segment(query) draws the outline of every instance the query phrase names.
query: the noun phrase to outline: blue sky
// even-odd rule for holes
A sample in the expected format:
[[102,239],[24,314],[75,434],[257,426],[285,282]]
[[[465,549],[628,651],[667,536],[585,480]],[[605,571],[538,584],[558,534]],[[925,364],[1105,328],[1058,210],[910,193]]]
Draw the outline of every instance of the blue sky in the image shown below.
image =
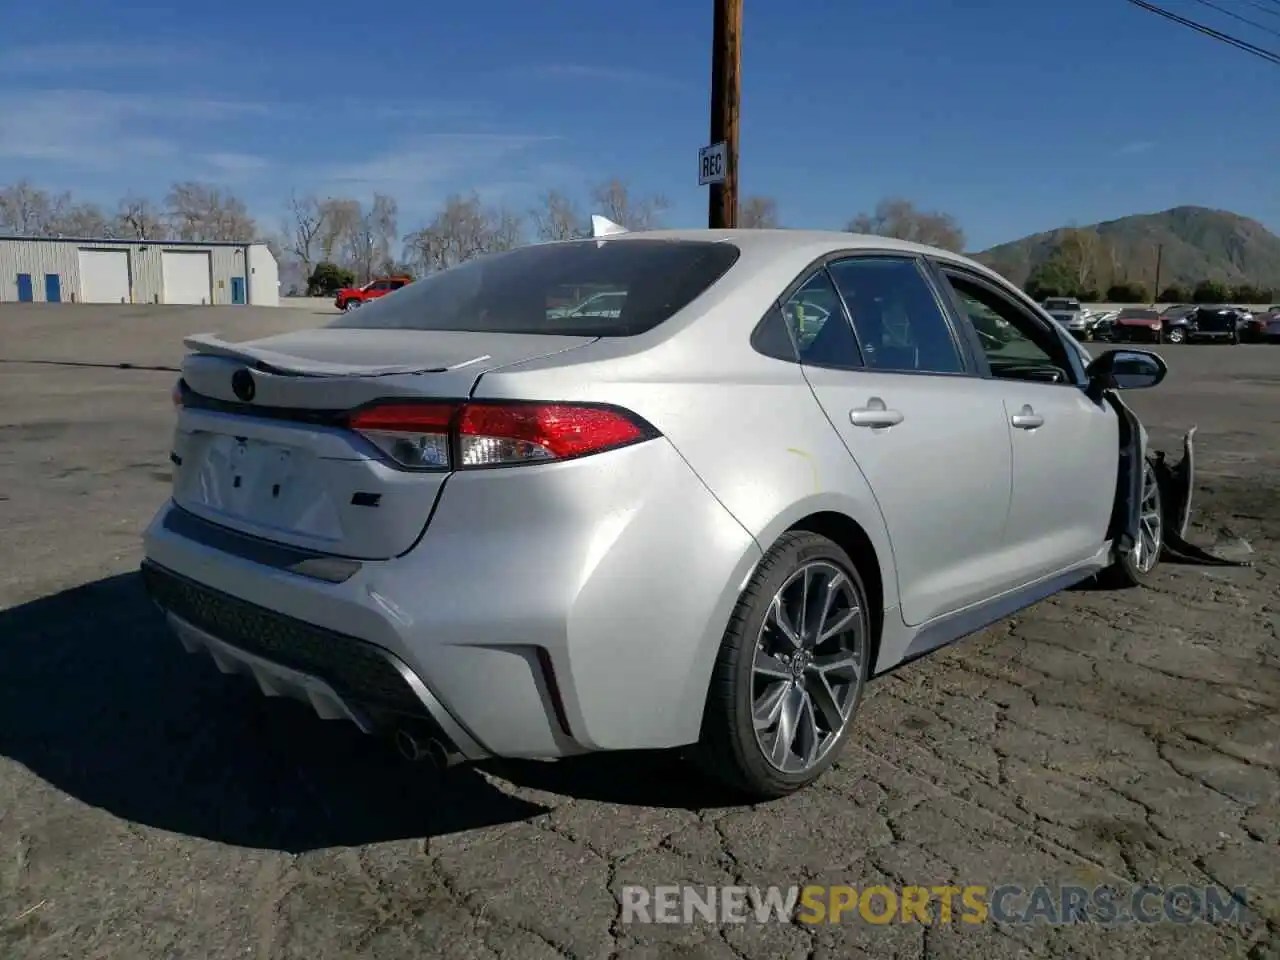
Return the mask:
[[[264,0],[244,5],[44,0],[11,6],[0,43],[0,183],[22,178],[110,205],[126,190],[160,196],[174,179],[198,178],[222,184],[245,196],[262,225],[275,227],[290,190],[366,198],[378,189],[398,197],[404,231],[423,223],[450,192],[477,190],[486,200],[523,210],[548,187],[584,195],[586,183],[617,175],[639,192],[667,195],[670,225],[705,225],[706,195],[696,182],[696,151],[708,139],[709,0],[476,0],[466,3]],[[1044,229],[1191,203],[1234,210],[1280,229],[1280,69],[1117,0],[894,0],[890,3],[745,0],[741,190],[776,197],[785,225],[836,228],[883,196],[900,195],[956,215],[975,249]],[[1276,50],[1280,39],[1216,15],[1193,0],[1162,0],[1171,9]],[[1280,4],[1273,0],[1216,0],[1280,31]]]

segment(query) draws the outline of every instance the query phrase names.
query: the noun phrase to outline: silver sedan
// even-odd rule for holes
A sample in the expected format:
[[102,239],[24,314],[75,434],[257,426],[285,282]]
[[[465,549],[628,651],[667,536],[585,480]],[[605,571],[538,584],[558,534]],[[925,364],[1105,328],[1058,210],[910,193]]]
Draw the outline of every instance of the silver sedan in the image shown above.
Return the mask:
[[[756,797],[782,796],[818,779],[849,736],[868,681],[1094,575],[1130,586],[1147,580],[1160,557],[1166,523],[1144,431],[1119,394],[1159,383],[1167,370],[1157,355],[1129,349],[1091,358],[1035,303],[991,271],[956,254],[884,238],[790,230],[623,232],[612,226],[598,238],[537,245],[485,257],[427,277],[323,328],[240,343],[193,336],[175,391],[174,490],[145,535],[144,580],[184,646],[254,678],[266,694],[293,696],[370,733],[394,735],[407,755],[450,763],[494,756],[550,758],[636,748],[684,748],[703,769]],[[549,305],[575,301],[585,291],[612,291],[620,309],[558,316]]]

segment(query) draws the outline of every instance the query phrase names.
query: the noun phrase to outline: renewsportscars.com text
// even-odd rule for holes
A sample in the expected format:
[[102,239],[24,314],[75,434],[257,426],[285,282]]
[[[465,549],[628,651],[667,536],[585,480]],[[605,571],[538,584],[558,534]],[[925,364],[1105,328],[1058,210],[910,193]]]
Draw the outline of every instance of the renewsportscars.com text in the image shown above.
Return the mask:
[[783,923],[826,924],[857,921],[880,925],[898,923],[947,924],[1067,924],[1243,923],[1246,919],[1246,891],[1212,886],[1136,886],[1131,888],[1067,886],[887,886],[696,887],[698,886],[626,886],[622,892],[622,922],[627,923]]

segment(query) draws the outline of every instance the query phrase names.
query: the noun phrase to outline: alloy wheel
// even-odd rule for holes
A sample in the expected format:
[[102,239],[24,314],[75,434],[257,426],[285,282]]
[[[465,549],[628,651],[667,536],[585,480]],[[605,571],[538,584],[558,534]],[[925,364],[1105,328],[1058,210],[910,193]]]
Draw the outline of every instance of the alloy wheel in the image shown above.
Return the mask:
[[855,709],[862,692],[864,659],[867,655],[868,620],[856,587],[839,567],[823,560],[802,566],[787,579],[771,601],[756,642],[752,672],[752,709],[756,741],[764,757],[776,770],[788,774],[804,773],[816,766],[837,743]]
[[1159,559],[1163,543],[1163,521],[1161,507],[1160,490],[1155,472],[1150,463],[1144,463],[1143,486],[1139,523],[1139,535],[1134,547],[1134,562],[1139,572],[1144,574],[1150,572],[1155,566]]

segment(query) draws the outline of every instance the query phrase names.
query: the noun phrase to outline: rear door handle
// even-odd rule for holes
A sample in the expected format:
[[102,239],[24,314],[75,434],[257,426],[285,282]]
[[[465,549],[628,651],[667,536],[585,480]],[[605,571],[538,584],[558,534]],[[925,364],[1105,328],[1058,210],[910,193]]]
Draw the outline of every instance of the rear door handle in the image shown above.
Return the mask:
[[877,397],[873,397],[868,400],[866,407],[850,410],[850,422],[855,426],[871,428],[886,428],[899,424],[904,420],[904,416],[900,411],[888,409],[882,399]]
[[1024,405],[1019,413],[1015,414],[1011,417],[1011,423],[1015,428],[1027,430],[1031,430],[1042,426],[1044,422],[1044,417],[1036,413],[1030,405]]

